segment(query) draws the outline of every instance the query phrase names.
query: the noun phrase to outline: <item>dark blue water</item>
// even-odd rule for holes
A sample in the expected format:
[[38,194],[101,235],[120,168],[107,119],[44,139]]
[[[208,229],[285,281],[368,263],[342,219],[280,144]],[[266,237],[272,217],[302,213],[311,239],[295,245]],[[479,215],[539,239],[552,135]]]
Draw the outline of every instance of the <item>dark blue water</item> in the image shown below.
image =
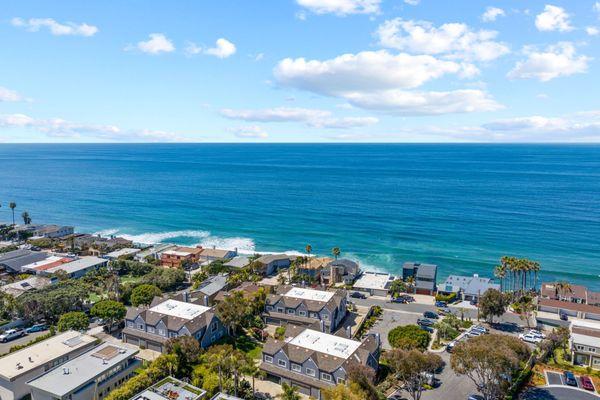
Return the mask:
[[438,263],[442,277],[451,273],[490,275],[498,259],[506,254],[535,259],[542,264],[544,279],[565,279],[600,289],[600,146],[538,145],[409,145],[226,144],[78,145],[0,145],[0,220],[11,220],[7,202],[16,201],[18,215],[26,209],[36,222],[72,223],[81,231],[125,234],[141,242],[167,241],[234,247],[247,251],[302,251],[308,242],[316,253],[327,255],[334,246],[341,247],[343,255],[356,258],[364,265],[397,273],[405,260]]

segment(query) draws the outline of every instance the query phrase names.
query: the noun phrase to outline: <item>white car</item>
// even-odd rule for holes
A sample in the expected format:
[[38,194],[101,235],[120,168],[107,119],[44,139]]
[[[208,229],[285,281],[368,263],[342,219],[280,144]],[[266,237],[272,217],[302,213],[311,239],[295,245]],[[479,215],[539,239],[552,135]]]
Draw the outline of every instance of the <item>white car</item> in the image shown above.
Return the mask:
[[539,338],[544,339],[546,338],[546,335],[540,331],[539,330],[531,329],[528,333],[528,334],[539,337]]
[[542,340],[542,338],[538,336],[534,335],[530,333],[526,333],[528,334],[521,334],[519,335],[519,339],[529,343],[533,343],[536,344],[541,342]]
[[24,330],[20,329],[10,329],[1,334],[0,337],[0,342],[7,342],[14,339],[24,336],[26,334]]

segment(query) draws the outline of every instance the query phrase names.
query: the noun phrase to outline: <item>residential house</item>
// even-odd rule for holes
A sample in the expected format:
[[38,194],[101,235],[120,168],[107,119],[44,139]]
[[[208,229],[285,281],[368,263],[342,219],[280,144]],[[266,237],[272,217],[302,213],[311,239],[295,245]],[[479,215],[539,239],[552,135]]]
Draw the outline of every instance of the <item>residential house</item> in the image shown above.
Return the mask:
[[30,291],[42,289],[52,284],[58,280],[47,277],[37,276],[32,276],[27,278],[11,283],[0,286],[0,291],[1,291],[14,297],[12,298],[17,298],[23,294]]
[[321,400],[321,389],[330,388],[338,384],[346,383],[348,369],[351,364],[356,363],[377,370],[381,344],[378,335],[368,335],[362,342],[298,326],[288,325],[286,329],[284,340],[269,338],[263,348],[260,369],[266,373],[268,378],[281,384],[285,383],[298,387],[300,392]]
[[203,249],[200,247],[191,247],[177,246],[161,253],[161,263],[164,267],[177,268],[181,268],[183,264],[187,263],[190,264],[197,264],[200,259],[200,255]]
[[600,323],[590,321],[573,319],[571,322],[570,332],[571,330],[570,340],[570,344],[572,355],[571,359],[575,365],[586,367],[590,367],[594,369],[600,370]]
[[213,305],[215,298],[219,292],[228,289],[228,274],[219,274],[210,277],[200,283],[198,287],[190,292],[189,296],[193,299],[189,301],[207,306]]
[[47,371],[61,365],[88,350],[96,344],[96,338],[73,331],[65,331],[47,339],[6,355],[0,359],[0,399],[5,400],[20,400],[31,393],[27,382],[38,377]]
[[414,262],[406,262],[403,266],[403,278],[406,282],[407,279],[412,277],[414,280],[414,292],[417,294],[434,295],[436,291],[437,269],[437,265]]
[[117,250],[108,253],[103,257],[109,260],[115,260],[121,258],[133,258],[137,253],[141,252],[141,249],[137,248],[124,248]]
[[468,301],[477,301],[487,290],[491,289],[500,290],[500,285],[495,283],[490,278],[480,277],[477,273],[472,276],[449,275],[446,281],[438,287],[438,293],[445,295],[450,295],[451,293],[455,293],[457,299]]
[[0,269],[4,272],[10,274],[17,274],[23,272],[23,267],[27,265],[44,260],[52,256],[49,253],[41,251],[34,251],[27,249],[18,249],[0,254]]
[[265,310],[263,317],[266,323],[277,324],[281,325],[289,323],[307,326],[312,326],[316,323],[321,325],[324,331],[333,334],[347,314],[347,308],[346,291],[342,289],[337,290],[336,292],[297,287],[284,286],[280,286],[276,294],[271,294],[267,295]]
[[291,264],[291,261],[289,256],[285,254],[268,254],[260,257],[255,261],[259,263],[263,266],[263,274],[269,276],[267,275],[272,275],[277,272],[277,270],[284,268],[289,268]]
[[216,304],[223,300],[230,295],[235,292],[241,292],[245,299],[252,299],[255,294],[259,292],[260,289],[266,290],[266,288],[263,288],[257,284],[252,282],[244,282],[238,286],[228,291],[222,290],[218,292],[213,301]]
[[240,269],[250,264],[250,257],[248,256],[242,255],[238,255],[233,258],[225,263],[224,266],[230,268]]
[[32,270],[37,274],[46,275],[50,275],[62,271],[67,274],[68,277],[76,279],[82,277],[92,270],[96,270],[102,267],[106,267],[108,264],[108,260],[92,256],[83,256],[68,262],[61,263],[58,265],[50,267],[46,266],[36,268]]
[[329,263],[334,260],[329,257],[310,257],[305,264],[296,266],[296,274],[301,275],[306,275],[315,280],[320,280],[322,271],[328,268]]
[[563,314],[573,317],[583,319],[600,320],[600,292],[594,292],[581,285],[570,285],[570,288],[561,289],[561,285],[556,283],[542,283],[540,295],[537,304],[538,311],[556,314],[556,316]]
[[204,349],[225,335],[226,329],[216,315],[213,309],[199,304],[160,297],[156,297],[152,302],[149,308],[145,307],[129,307],[125,319],[126,325],[122,332],[124,342],[164,353],[166,341],[170,338],[186,335],[196,338]]
[[237,255],[237,249],[233,250],[217,249],[214,247],[212,248],[203,248],[199,256],[199,262],[203,263],[207,262],[209,263],[214,261],[232,259]]
[[360,268],[357,262],[347,259],[339,259],[329,262],[328,267],[323,269],[321,275],[321,280],[324,285],[332,285],[343,282],[345,284],[353,284],[356,279],[360,274]]
[[54,255],[50,255],[45,259],[28,264],[21,267],[22,272],[34,274],[41,274],[42,272],[73,261],[77,258],[60,255],[56,255],[52,254]]
[[163,379],[134,396],[129,400],[198,400],[204,398],[206,395],[206,391],[170,376]]
[[104,398],[113,390],[119,387],[134,375],[137,368],[141,367],[141,362],[134,356],[139,352],[128,347],[117,346],[111,343],[103,343],[32,380],[28,382],[31,392],[31,400],[100,400]]
[[391,283],[394,281],[395,277],[387,273],[368,271],[366,271],[357,279],[353,286],[353,289],[359,291],[366,292],[372,295],[386,297],[388,293]]
[[34,228],[32,232],[34,237],[40,237],[53,239],[56,238],[61,238],[70,235],[74,234],[74,226],[46,225],[39,225]]
[[161,257],[162,252],[178,247],[173,244],[159,244],[154,245],[139,252],[134,255],[134,260],[140,262],[145,262],[149,259],[159,260]]
[[[98,235],[82,234],[75,234],[66,238],[69,242],[72,241],[72,243],[75,248],[85,252],[90,255],[100,255],[123,248],[128,248],[132,247],[133,243],[132,241],[124,238],[112,236],[107,238]],[[67,247],[69,247],[71,243],[67,243]]]

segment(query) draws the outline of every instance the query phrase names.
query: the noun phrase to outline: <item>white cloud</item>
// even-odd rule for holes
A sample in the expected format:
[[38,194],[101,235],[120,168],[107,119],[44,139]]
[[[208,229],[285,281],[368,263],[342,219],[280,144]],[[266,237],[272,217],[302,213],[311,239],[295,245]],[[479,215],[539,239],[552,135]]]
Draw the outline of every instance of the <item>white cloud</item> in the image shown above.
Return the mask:
[[345,54],[325,61],[287,58],[279,62],[274,70],[275,77],[280,84],[328,95],[343,95],[358,91],[374,91],[393,88],[405,89],[418,87],[433,79],[439,78],[447,74],[473,75],[477,72],[471,66],[452,61],[440,60],[428,55],[419,55],[415,56],[403,53],[394,55],[384,50],[378,51],[366,51],[355,54]]
[[334,14],[340,16],[345,16],[351,14],[376,14],[380,12],[380,6],[381,0],[295,0],[298,4],[316,14]]
[[184,50],[185,54],[189,56],[200,54],[202,51],[202,47],[199,46],[192,42],[187,42],[186,46]]
[[544,11],[537,15],[535,21],[535,25],[539,31],[555,31],[564,32],[572,30],[573,28],[570,23],[570,17],[564,8],[552,5],[545,5]]
[[406,4],[414,6],[419,5],[419,4],[421,0],[404,0],[404,1]]
[[243,126],[239,127],[229,128],[228,131],[233,133],[236,136],[240,138],[251,139],[263,139],[268,137],[268,133],[263,130],[260,126],[254,125],[250,125],[248,126]]
[[492,22],[494,21],[499,17],[507,16],[504,10],[500,8],[496,7],[491,7],[491,6],[486,8],[485,12],[483,13],[481,17],[482,21],[487,22]]
[[127,142],[138,141],[150,142],[179,141],[185,140],[183,138],[170,132],[143,129],[139,130],[125,130],[113,125],[86,124],[73,122],[58,118],[46,119],[38,119],[22,114],[12,114],[8,115],[0,115],[0,128],[4,128],[9,129],[13,128],[30,129],[44,134],[49,137],[56,138],[70,138],[75,139],[88,138],[112,141],[123,141]]
[[590,26],[585,28],[586,33],[590,36],[596,36],[600,34],[600,29],[596,27]]
[[557,44],[549,46],[542,52],[530,47],[526,47],[524,51],[527,56],[526,60],[517,62],[514,68],[509,72],[507,76],[512,79],[530,79],[534,78],[544,82],[548,81],[561,76],[567,76],[579,73],[586,73],[588,66],[588,62],[592,59],[584,55],[577,55],[575,46],[569,42],[561,42]]
[[17,102],[23,100],[23,97],[17,92],[13,90],[5,88],[0,86],[0,102]]
[[600,2],[596,1],[592,7],[593,11],[600,15]]
[[334,117],[331,112],[323,110],[291,107],[279,107],[275,108],[248,110],[241,110],[225,109],[221,110],[221,115],[227,118],[256,122],[301,122],[311,127],[320,128],[343,129],[373,125],[377,123],[378,119],[374,117]]
[[503,43],[495,41],[498,32],[488,30],[473,30],[467,25],[463,23],[447,23],[437,27],[426,21],[415,21],[396,18],[385,22],[379,26],[375,34],[382,46],[418,54],[440,55],[452,59],[463,59],[473,61],[490,61],[510,52],[508,46]]
[[466,113],[480,111],[494,111],[504,107],[498,103],[485,92],[481,90],[471,89],[449,91],[431,91],[427,92],[394,90],[387,90],[369,93],[354,93],[347,96],[347,100],[353,105],[361,108],[381,111],[399,115],[411,116],[420,115],[434,115],[454,113]]
[[20,18],[13,18],[10,23],[16,27],[21,27],[33,32],[37,32],[46,27],[52,35],[61,36],[65,35],[82,36],[89,37],[94,35],[100,30],[95,26],[84,23],[79,24],[71,22],[60,23],[51,18],[32,18],[27,20]]
[[[160,33],[153,33],[149,35],[149,40],[145,41],[141,41],[137,43],[136,48],[140,51],[148,54],[157,55],[163,53],[169,53],[175,51],[175,47],[171,40],[168,39],[164,34]],[[131,47],[128,47],[127,50],[131,49]]]
[[224,38],[220,38],[215,42],[215,47],[206,49],[204,52],[206,54],[215,56],[219,58],[226,58],[231,56],[236,53],[236,46],[231,42]]

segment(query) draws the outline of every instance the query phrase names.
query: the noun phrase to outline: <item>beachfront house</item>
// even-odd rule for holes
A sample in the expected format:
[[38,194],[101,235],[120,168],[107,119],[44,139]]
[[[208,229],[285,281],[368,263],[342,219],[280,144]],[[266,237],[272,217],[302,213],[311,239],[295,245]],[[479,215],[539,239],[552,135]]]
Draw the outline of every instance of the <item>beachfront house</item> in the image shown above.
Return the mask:
[[426,295],[434,295],[436,291],[437,269],[437,265],[431,264],[425,264],[417,262],[407,262],[403,264],[403,281],[412,278],[414,281],[414,293]]
[[365,271],[356,281],[353,286],[353,289],[358,291],[365,292],[373,296],[380,296],[384,297],[388,295],[389,288],[395,277],[387,273],[370,271]]
[[267,275],[272,275],[280,269],[285,268],[289,268],[291,264],[291,261],[289,256],[285,254],[268,254],[260,257],[255,261],[259,263],[263,266],[263,274],[269,276]]
[[165,344],[168,339],[185,335],[191,336],[197,339],[204,349],[226,335],[226,329],[215,314],[214,309],[203,305],[161,297],[156,297],[149,307],[128,307],[125,319],[125,327],[122,332],[123,342],[161,352],[165,351]]
[[240,269],[247,266],[250,262],[250,257],[248,256],[242,255],[238,255],[233,258],[225,263],[224,264],[225,267],[231,268]]
[[348,285],[352,285],[361,272],[357,262],[347,259],[342,258],[329,262],[328,267],[322,270],[321,275],[321,280],[324,285],[333,285],[339,283],[343,283]]
[[220,261],[230,259],[237,255],[237,249],[231,250],[221,249],[217,249],[214,247],[210,248],[203,248],[199,256],[199,262],[204,263],[209,263],[215,261]]
[[289,323],[306,326],[314,326],[315,323],[321,326],[325,332],[333,333],[338,327],[347,314],[346,299],[346,290],[340,289],[334,292],[330,291],[311,289],[307,288],[284,286],[280,286],[276,294],[271,294],[267,295],[265,310],[263,317],[266,323],[281,325]]
[[300,392],[321,400],[321,390],[327,388],[346,383],[348,367],[354,363],[362,365],[377,371],[380,352],[380,341],[379,336],[370,334],[362,342],[298,326],[287,325],[284,340],[269,338],[263,348],[260,369],[265,372],[270,380],[274,380],[280,384],[284,383],[298,387]]
[[173,244],[164,244],[160,243],[144,249],[134,255],[134,260],[140,262],[146,262],[149,260],[160,260],[162,252],[178,247]]
[[311,257],[304,263],[296,266],[296,275],[305,275],[315,280],[320,280],[322,271],[325,270],[333,259],[329,257]]
[[190,265],[198,263],[200,259],[200,255],[203,249],[200,247],[193,247],[177,246],[161,253],[161,263],[163,267],[176,268],[181,268],[186,264]]
[[478,301],[481,295],[490,289],[500,290],[500,285],[495,283],[490,278],[480,277],[477,273],[472,276],[451,275],[446,279],[444,283],[438,286],[438,293],[444,295],[449,295],[454,293],[457,300],[472,301]]

